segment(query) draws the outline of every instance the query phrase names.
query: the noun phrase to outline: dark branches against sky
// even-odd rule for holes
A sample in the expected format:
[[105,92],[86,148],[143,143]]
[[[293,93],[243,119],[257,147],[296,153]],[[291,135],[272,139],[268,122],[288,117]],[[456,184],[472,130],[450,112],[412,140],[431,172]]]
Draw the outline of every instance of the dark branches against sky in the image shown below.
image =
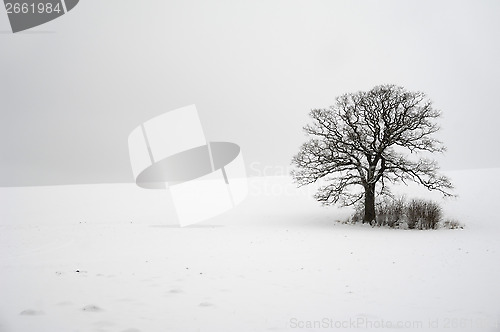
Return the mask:
[[[446,196],[451,196],[452,183],[445,176],[438,174],[438,166],[436,162],[421,156],[422,152],[433,153],[446,151],[444,145],[433,136],[440,129],[436,122],[441,113],[432,107],[432,103],[423,92],[410,92],[401,87],[393,85],[375,86],[371,91],[345,94],[337,98],[335,104],[325,109],[313,109],[309,115],[314,121],[303,128],[311,139],[303,144],[298,154],[293,158],[292,163],[297,168],[291,173],[300,187],[324,179],[328,182],[314,197],[325,205],[339,203],[347,207],[365,198],[365,222],[372,222],[375,218],[375,193],[388,194],[386,182],[416,182],[430,190],[438,190]],[[409,154],[417,157],[410,159]]]

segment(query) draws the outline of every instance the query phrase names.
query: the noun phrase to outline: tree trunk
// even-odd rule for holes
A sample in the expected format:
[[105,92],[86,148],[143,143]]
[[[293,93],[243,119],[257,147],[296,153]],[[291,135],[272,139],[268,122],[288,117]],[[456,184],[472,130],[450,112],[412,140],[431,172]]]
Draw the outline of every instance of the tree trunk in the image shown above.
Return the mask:
[[374,184],[370,184],[365,187],[365,207],[363,223],[367,222],[371,224],[375,221],[376,217],[375,212],[375,186]]

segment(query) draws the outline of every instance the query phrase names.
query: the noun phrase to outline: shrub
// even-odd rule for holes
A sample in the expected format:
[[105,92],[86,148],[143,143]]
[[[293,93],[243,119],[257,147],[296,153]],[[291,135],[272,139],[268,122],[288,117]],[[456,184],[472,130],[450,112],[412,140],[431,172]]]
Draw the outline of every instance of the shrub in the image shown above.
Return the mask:
[[[442,208],[435,202],[419,199],[413,199],[408,202],[404,196],[397,198],[393,198],[385,197],[378,201],[376,205],[376,220],[371,226],[387,226],[393,228],[424,229],[437,229],[442,218]],[[363,221],[364,211],[364,207],[361,203],[360,205],[355,206],[355,214],[351,217],[350,222],[354,223]],[[462,227],[457,221],[446,221],[442,226],[451,229]]]
[[384,197],[381,201],[377,202],[376,207],[376,219],[375,224],[378,226],[388,226],[392,228],[399,227],[403,221],[405,212],[406,199],[403,195],[402,197],[396,199],[392,199],[388,197]]
[[451,229],[463,229],[464,227],[463,225],[456,220],[452,219],[447,219],[442,223],[442,227],[444,228]]
[[414,199],[407,205],[407,222],[408,228],[413,229],[436,229],[438,224],[442,217],[442,210],[440,206],[435,202],[418,199]]
[[355,211],[351,218],[349,219],[348,223],[353,223],[361,222],[363,221],[364,213],[364,204],[359,203],[354,206],[354,209]]

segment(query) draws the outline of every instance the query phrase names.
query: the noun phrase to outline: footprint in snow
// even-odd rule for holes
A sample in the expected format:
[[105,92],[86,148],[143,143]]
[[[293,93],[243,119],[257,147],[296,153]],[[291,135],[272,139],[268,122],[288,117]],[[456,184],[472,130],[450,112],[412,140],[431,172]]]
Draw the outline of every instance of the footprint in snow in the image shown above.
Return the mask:
[[202,302],[198,305],[201,307],[211,307],[215,305],[209,302]]
[[41,311],[39,311],[31,309],[27,309],[20,312],[20,315],[29,316],[33,316],[41,315],[45,314]]
[[99,312],[103,311],[103,309],[95,305],[87,305],[82,308],[83,311],[90,312]]
[[172,289],[168,291],[168,293],[175,294],[183,293],[183,291],[181,289],[175,288],[176,289]]

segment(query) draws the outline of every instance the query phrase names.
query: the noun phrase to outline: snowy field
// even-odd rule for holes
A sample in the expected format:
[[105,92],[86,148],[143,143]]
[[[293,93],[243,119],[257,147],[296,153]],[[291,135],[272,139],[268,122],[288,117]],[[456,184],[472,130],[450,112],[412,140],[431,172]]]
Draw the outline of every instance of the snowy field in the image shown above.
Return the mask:
[[[190,331],[326,331],[353,330],[396,331],[500,331],[500,223],[498,209],[499,169],[448,172],[461,197],[443,202],[446,214],[467,225],[464,230],[407,231],[337,223],[351,213],[350,209],[323,208],[311,198],[312,189],[295,189],[289,178],[254,178],[250,180],[250,195],[240,206],[225,214],[191,227],[181,228],[177,226],[173,209],[166,192],[140,189],[131,184],[116,184],[14,188],[0,188],[0,332],[117,331],[121,332]],[[412,187],[400,190],[411,196],[440,197]]]

